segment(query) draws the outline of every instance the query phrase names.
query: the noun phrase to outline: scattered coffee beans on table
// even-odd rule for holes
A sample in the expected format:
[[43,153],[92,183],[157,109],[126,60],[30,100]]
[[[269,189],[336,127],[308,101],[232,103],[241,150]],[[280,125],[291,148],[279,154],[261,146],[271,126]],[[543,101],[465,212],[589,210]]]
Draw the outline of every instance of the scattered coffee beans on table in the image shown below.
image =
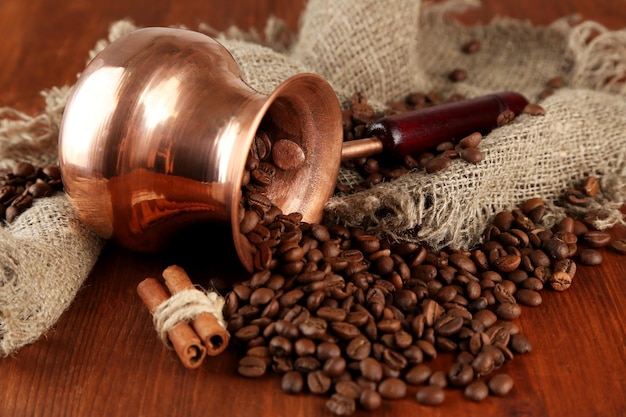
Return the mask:
[[[500,370],[516,356],[532,351],[531,344],[514,323],[524,309],[540,305],[544,288],[563,292],[573,284],[577,263],[596,264],[602,261],[594,252],[608,245],[618,252],[624,252],[624,241],[611,242],[609,233],[593,230],[588,219],[565,218],[549,230],[540,226],[547,207],[541,198],[528,200],[518,208],[497,214],[485,231],[483,243],[471,250],[448,249],[434,252],[419,244],[388,241],[369,234],[364,229],[303,223],[299,213],[284,214],[264,194],[278,168],[272,160],[271,142],[260,132],[251,148],[241,201],[241,231],[257,249],[254,263],[256,270],[248,280],[236,283],[227,295],[224,310],[233,345],[241,354],[238,370],[244,377],[255,378],[272,372],[281,376],[281,389],[288,394],[308,393],[327,397],[326,406],[335,415],[351,415],[356,409],[375,410],[384,402],[412,396],[423,405],[434,406],[445,401],[445,390],[460,389],[470,401],[482,401],[490,395],[503,396],[513,390],[513,378]],[[481,140],[480,135],[473,135],[451,147],[461,150],[475,147]],[[439,369],[434,358],[445,353],[457,356],[448,369]],[[598,191],[590,178],[579,191],[587,197]],[[355,101],[362,114],[369,114],[363,107],[363,95],[355,95]],[[368,159],[362,168],[375,170],[376,162]]]
[[0,170],[0,219],[10,223],[20,214],[32,206],[33,200],[39,198],[52,196],[58,191],[63,190],[60,169],[56,166],[36,167],[29,163],[25,162],[19,162],[11,169],[4,169]]

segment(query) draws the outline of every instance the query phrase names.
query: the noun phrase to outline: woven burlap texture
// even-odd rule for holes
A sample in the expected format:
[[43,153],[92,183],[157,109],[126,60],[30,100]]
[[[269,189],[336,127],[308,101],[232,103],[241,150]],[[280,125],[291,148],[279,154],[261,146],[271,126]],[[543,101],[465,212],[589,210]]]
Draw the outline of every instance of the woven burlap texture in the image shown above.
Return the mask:
[[[303,72],[315,72],[329,80],[344,107],[355,90],[365,92],[376,109],[411,92],[436,90],[445,95],[460,92],[470,97],[503,90],[517,90],[535,102],[551,76],[562,75],[567,86],[541,103],[548,111],[545,117],[520,116],[513,124],[495,130],[480,144],[487,157],[481,164],[471,165],[456,161],[451,168],[433,175],[416,172],[373,189],[346,196],[335,196],[328,202],[326,221],[366,226],[373,232],[425,241],[434,246],[467,246],[478,240],[480,231],[492,215],[531,196],[544,197],[556,212],[548,218],[557,219],[560,208],[553,205],[561,192],[592,172],[602,180],[603,192],[593,206],[608,209],[604,228],[623,220],[616,209],[624,201],[626,133],[624,117],[626,85],[621,79],[626,70],[626,31],[610,31],[593,22],[576,22],[566,18],[545,27],[536,27],[521,21],[501,19],[482,26],[464,27],[445,17],[447,12],[480,5],[477,1],[451,1],[425,6],[414,0],[379,2],[368,0],[308,0],[299,32],[291,37],[277,19],[270,19],[265,36],[232,28],[221,34],[202,24],[198,29],[217,38],[232,52],[250,86],[267,95],[288,77]],[[8,355],[46,333],[72,301],[98,257],[103,242],[78,222],[65,195],[37,203],[13,224],[2,228],[0,290],[0,356]],[[30,161],[39,165],[56,161],[56,138],[69,87],[45,90],[47,111],[33,118],[8,108],[0,109],[0,165],[10,166],[17,161]],[[117,38],[137,28],[129,20],[112,23],[108,38],[98,41],[89,59]],[[464,83],[451,83],[446,75],[457,66],[467,69],[470,77]],[[480,39],[483,49],[470,56],[459,52],[462,44],[471,39]],[[341,180],[350,183],[357,174],[342,169]]]

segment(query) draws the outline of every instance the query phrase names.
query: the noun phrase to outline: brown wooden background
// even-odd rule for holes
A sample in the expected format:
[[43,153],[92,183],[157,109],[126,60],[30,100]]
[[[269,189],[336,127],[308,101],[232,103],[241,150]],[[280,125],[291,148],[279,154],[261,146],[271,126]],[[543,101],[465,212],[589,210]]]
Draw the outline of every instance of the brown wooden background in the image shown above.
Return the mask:
[[[109,244],[74,303],[47,335],[10,358],[0,359],[0,415],[17,417],[46,416],[72,417],[181,416],[328,416],[323,399],[309,395],[289,396],[280,393],[277,378],[271,375],[261,380],[246,380],[235,375],[235,356],[229,352],[216,358],[208,358],[198,371],[185,370],[174,355],[157,341],[149,316],[135,293],[135,285],[146,276],[157,276],[169,263],[178,262],[175,255],[158,257],[134,254]],[[544,291],[544,302],[539,308],[525,310],[518,324],[533,343],[533,352],[507,365],[517,385],[509,396],[474,404],[464,400],[459,392],[450,392],[444,405],[433,409],[418,405],[411,396],[401,401],[386,402],[376,415],[469,416],[583,416],[626,416],[626,258],[606,252],[602,267],[579,269],[574,287],[563,294]],[[0,106],[9,105],[33,114],[44,106],[38,91],[56,85],[73,84],[95,42],[106,35],[110,22],[129,16],[139,26],[161,26],[184,24],[193,30],[202,21],[220,30],[232,25],[261,30],[271,13],[285,20],[294,31],[305,0],[227,0],[179,1],[149,0],[96,2],[89,0],[1,0],[0,5]],[[626,28],[626,5],[623,0],[534,0],[516,1],[484,0],[482,6],[459,17],[466,23],[487,22],[496,15],[527,19],[537,24],[547,24],[560,17],[578,12],[583,18],[597,20],[611,29]],[[189,265],[210,275],[212,270],[199,259]],[[619,227],[612,231],[615,236],[626,237],[626,228]]]

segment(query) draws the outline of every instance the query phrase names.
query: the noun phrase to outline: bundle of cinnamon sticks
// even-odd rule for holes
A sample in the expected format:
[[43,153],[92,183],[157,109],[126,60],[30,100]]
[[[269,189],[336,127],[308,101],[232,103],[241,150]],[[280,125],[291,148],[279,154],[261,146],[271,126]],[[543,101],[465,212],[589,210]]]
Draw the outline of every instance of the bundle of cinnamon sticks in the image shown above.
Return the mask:
[[[211,301],[204,292],[196,288],[183,268],[173,265],[166,268],[162,273],[163,283],[157,279],[149,277],[140,282],[137,287],[138,294],[152,315],[157,332],[163,333],[162,340],[175,351],[184,366],[189,369],[195,369],[201,365],[206,355],[215,356],[224,351],[228,345],[229,335],[224,325],[209,308],[203,308],[204,304],[210,306]],[[189,306],[194,309],[185,313],[182,309]],[[176,298],[176,303],[170,303]]]

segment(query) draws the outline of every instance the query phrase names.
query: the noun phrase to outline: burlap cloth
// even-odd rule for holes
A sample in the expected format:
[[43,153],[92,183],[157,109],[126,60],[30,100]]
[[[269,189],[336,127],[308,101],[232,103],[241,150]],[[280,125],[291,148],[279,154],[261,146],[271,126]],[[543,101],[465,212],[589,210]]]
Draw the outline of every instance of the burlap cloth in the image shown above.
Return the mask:
[[[232,29],[220,34],[201,24],[197,29],[221,40],[239,62],[247,82],[260,92],[269,93],[284,79],[299,72],[315,72],[325,77],[334,87],[343,106],[355,90],[364,92],[378,110],[388,101],[401,99],[410,92],[438,91],[444,95],[458,92],[470,97],[505,90],[516,90],[546,109],[545,117],[522,115],[510,124],[495,130],[484,139],[480,147],[487,157],[477,166],[457,161],[449,168],[432,175],[419,171],[355,194],[334,196],[327,204],[326,222],[365,226],[369,231],[427,243],[435,248],[448,245],[467,248],[479,241],[482,229],[496,212],[510,208],[530,197],[543,197],[552,208],[546,222],[556,221],[566,209],[557,203],[563,192],[579,183],[587,174],[597,175],[603,191],[586,210],[603,210],[605,219],[596,225],[602,229],[623,221],[619,208],[626,199],[626,30],[610,31],[598,24],[565,17],[547,26],[538,27],[522,21],[499,18],[486,25],[466,27],[447,17],[447,12],[480,5],[477,1],[450,1],[433,5],[414,0],[309,0],[297,34],[289,34],[279,20],[270,18],[264,35]],[[103,243],[77,220],[66,197],[62,195],[40,200],[14,223],[0,228],[0,356],[7,356],[46,333],[70,304],[98,257]],[[0,109],[0,165],[7,166],[26,159],[39,165],[56,162],[57,133],[69,86],[46,90],[47,111],[33,118],[9,108]],[[88,59],[115,39],[137,28],[129,20],[113,23],[108,38],[98,42]],[[562,75],[565,85],[543,101],[538,98],[550,78]],[[454,68],[465,68],[469,75],[466,81],[454,84],[446,77]],[[478,53],[466,54],[461,51],[462,44],[476,38],[483,45]],[[355,173],[342,169],[340,180],[349,185],[358,179]]]

